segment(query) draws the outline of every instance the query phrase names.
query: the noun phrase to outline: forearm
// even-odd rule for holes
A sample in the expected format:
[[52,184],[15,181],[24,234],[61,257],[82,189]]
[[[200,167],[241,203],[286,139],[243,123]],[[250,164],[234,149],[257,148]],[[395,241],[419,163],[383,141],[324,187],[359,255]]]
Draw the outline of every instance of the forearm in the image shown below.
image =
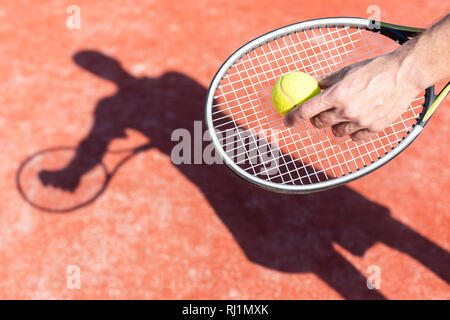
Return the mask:
[[403,80],[412,83],[417,89],[422,90],[434,84],[450,77],[450,13],[445,18],[424,32],[416,38],[410,40],[394,52],[393,55],[397,56],[401,62],[401,76]]

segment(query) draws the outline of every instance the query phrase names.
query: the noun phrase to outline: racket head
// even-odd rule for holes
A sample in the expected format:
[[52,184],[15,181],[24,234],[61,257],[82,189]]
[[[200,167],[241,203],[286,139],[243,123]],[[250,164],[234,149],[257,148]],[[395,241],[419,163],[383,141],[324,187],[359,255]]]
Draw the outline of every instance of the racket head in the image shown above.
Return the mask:
[[[261,36],[244,45],[229,57],[218,71],[211,83],[207,97],[205,109],[207,127],[217,151],[230,169],[240,177],[260,187],[273,191],[285,193],[308,193],[327,189],[344,184],[367,174],[380,167],[395,157],[415,139],[423,128],[417,125],[430,94],[424,94],[414,100],[400,120],[384,130],[373,139],[358,144],[347,138],[340,140],[333,137],[330,129],[320,130],[313,128],[311,124],[305,123],[303,136],[300,129],[285,128],[281,116],[274,110],[271,100],[271,91],[276,80],[283,74],[293,71],[302,71],[315,76],[322,76],[359,61],[392,51],[408,39],[407,35],[400,30],[389,28],[373,29],[373,21],[360,18],[325,18],[302,22],[281,28]],[[275,177],[268,171],[263,152],[277,162]],[[270,151],[257,151],[251,156],[252,145],[257,147],[263,145]],[[226,142],[230,132],[234,135],[236,142]],[[251,163],[255,158],[261,160],[262,165]],[[234,144],[234,150],[226,149],[230,144]],[[426,93],[432,92],[433,88],[427,88]],[[239,154],[240,144],[243,148]]]
[[[63,169],[78,150],[74,147],[68,147],[63,146],[45,149],[35,153],[25,159],[21,164],[16,174],[16,182],[18,190],[24,200],[32,206],[42,211],[53,213],[67,213],[84,207],[92,203],[104,192],[111,177],[105,164],[102,162],[87,173],[79,177],[73,172],[68,172]],[[52,182],[45,181],[43,173],[54,177]],[[58,187],[54,186],[58,183]]]

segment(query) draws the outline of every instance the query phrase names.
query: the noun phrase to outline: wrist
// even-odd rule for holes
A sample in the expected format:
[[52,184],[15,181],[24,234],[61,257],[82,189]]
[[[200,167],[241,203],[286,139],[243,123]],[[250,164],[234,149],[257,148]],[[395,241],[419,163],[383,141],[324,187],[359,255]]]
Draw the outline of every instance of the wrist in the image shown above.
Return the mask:
[[[434,83],[433,75],[430,71],[427,65],[418,54],[417,44],[416,41],[411,40],[406,44],[391,53],[394,59],[398,62],[398,73],[397,77],[399,82],[419,92],[430,86]],[[421,64],[417,62],[421,60]]]

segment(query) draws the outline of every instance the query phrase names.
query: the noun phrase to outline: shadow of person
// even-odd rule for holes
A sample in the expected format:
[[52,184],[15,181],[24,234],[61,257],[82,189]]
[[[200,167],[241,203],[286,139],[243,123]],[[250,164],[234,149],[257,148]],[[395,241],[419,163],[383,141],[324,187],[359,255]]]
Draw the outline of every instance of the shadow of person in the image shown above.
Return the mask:
[[[340,246],[354,255],[361,256],[377,242],[381,242],[416,259],[448,283],[450,276],[448,268],[450,257],[449,253],[400,222],[392,218],[388,209],[369,200],[347,187],[341,187],[324,192],[306,195],[282,195],[268,192],[247,184],[229,173],[223,165],[200,165],[182,164],[177,166],[178,170],[198,187],[222,221],[232,234],[249,260],[261,266],[288,273],[314,273],[345,298],[354,299],[380,299],[385,297],[378,291],[368,289],[364,275],[358,270],[337,251],[335,245]],[[39,176],[43,184],[49,184],[70,192],[76,190],[81,177],[101,161],[112,139],[125,136],[125,128],[137,130],[149,138],[152,147],[169,156],[175,143],[171,141],[171,133],[179,127],[194,132],[194,121],[203,121],[203,107],[206,89],[188,76],[174,72],[168,72],[157,78],[136,78],[124,70],[118,61],[95,51],[80,51],[74,57],[75,63],[95,75],[114,82],[117,86],[117,92],[112,96],[99,100],[95,110],[95,121],[88,135],[79,143],[75,156],[63,169],[56,171],[41,171]]]

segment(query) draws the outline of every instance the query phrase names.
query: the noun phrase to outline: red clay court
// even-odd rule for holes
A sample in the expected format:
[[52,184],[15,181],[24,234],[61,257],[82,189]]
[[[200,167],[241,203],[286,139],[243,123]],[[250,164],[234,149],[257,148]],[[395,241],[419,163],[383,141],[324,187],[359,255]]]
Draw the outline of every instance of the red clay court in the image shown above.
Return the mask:
[[[419,27],[428,27],[450,10],[450,4],[440,0],[426,1],[262,1],[39,1],[3,1],[0,5],[0,137],[2,161],[0,168],[0,299],[383,299],[450,299],[450,253],[449,142],[450,102],[445,101],[415,143],[385,167],[356,182],[328,191],[306,195],[282,195],[260,190],[236,178],[222,165],[190,164],[176,165],[171,162],[171,133],[179,127],[194,131],[194,121],[203,121],[205,96],[211,79],[224,60],[241,45],[261,34],[291,23],[327,16],[345,16],[368,17],[367,8],[372,4],[380,7],[382,21]],[[57,170],[72,157],[98,119],[104,119],[100,131],[119,124],[124,117],[133,121],[133,129],[115,132],[107,138],[113,141],[101,163],[78,181],[67,179],[58,187],[43,184],[47,170]],[[381,287],[379,291],[367,289],[368,267],[378,265],[381,271]],[[69,29],[66,25],[69,5],[80,6],[81,29]],[[82,287],[72,290],[67,284],[69,266],[79,267]]]

